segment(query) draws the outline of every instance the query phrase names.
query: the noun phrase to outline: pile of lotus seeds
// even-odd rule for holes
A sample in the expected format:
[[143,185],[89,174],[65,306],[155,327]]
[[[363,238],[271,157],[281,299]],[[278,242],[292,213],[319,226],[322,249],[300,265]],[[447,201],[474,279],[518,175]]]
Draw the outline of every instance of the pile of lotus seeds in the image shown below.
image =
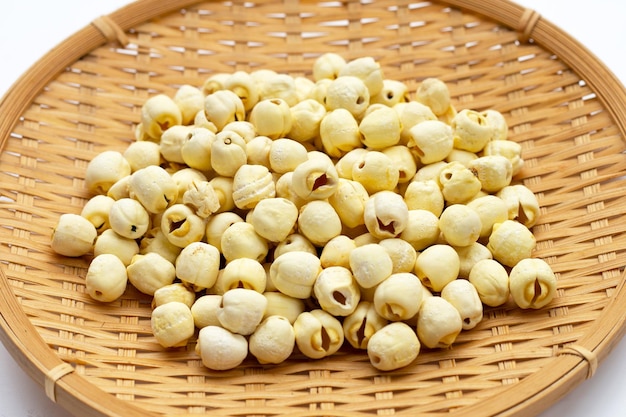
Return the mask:
[[311,79],[265,70],[213,74],[200,86],[180,85],[173,97],[161,93],[145,100],[134,140],[124,151],[102,151],[87,165],[85,183],[92,195],[79,214],[61,214],[51,237],[52,250],[64,256],[92,256],[85,280],[86,293],[103,304],[121,298],[129,284],[153,298],[151,324],[155,339],[165,348],[181,347],[193,340],[204,365],[216,371],[238,367],[250,353],[260,364],[279,364],[297,351],[314,360],[334,354],[345,343],[366,351],[373,367],[391,371],[413,363],[421,348],[449,348],[461,331],[474,328],[483,318],[483,306],[500,306],[511,299],[521,308],[541,308],[551,301],[556,291],[556,276],[545,261],[531,256],[537,242],[531,230],[540,212],[536,196],[526,186],[511,181],[523,166],[520,144],[507,139],[508,126],[502,114],[494,110],[454,109],[447,84],[436,78],[423,79],[414,93],[404,83],[385,78],[379,63],[370,56],[347,61],[338,54],[327,53],[314,60]]

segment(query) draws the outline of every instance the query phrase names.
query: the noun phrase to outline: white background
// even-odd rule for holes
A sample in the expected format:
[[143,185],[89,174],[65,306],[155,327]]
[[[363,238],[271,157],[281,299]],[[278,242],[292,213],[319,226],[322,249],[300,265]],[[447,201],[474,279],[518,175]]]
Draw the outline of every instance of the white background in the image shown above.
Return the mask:
[[[128,0],[39,0],[19,1],[11,0],[3,3],[3,9],[0,15],[0,54],[5,57],[0,67],[0,97],[33,64],[52,47],[99,16],[111,12],[128,3]],[[576,0],[518,0],[519,4],[531,8],[572,35],[590,49],[601,60],[626,84],[626,27],[624,20],[626,13],[626,2],[611,0],[580,1]],[[541,414],[540,417],[577,417],[600,416],[609,417],[626,415],[626,396],[624,390],[626,383],[626,340],[623,340],[601,364],[593,378],[582,383],[560,401]],[[46,398],[42,388],[28,377],[19,367],[0,343],[0,417],[73,417]]]

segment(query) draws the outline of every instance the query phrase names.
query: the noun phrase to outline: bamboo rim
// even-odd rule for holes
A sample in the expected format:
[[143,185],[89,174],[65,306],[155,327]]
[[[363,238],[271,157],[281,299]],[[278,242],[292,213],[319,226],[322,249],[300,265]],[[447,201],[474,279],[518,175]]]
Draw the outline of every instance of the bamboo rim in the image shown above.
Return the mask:
[[[47,390],[57,403],[75,415],[130,417],[152,415],[146,411],[106,393],[88,383],[79,375],[62,368],[64,363],[49,347],[23,312],[13,293],[4,290],[0,294],[0,338],[14,358],[30,377]],[[560,398],[589,376],[590,362],[589,356],[582,352],[588,352],[600,363],[624,335],[626,314],[622,306],[625,298],[623,274],[620,283],[608,305],[603,311],[595,331],[586,334],[576,343],[580,349],[555,355],[548,377],[545,373],[530,375],[515,385],[497,402],[482,403],[464,409],[460,415],[471,415],[478,410],[489,415],[525,415],[537,413]],[[120,31],[107,31],[107,24],[119,28],[124,32],[137,25],[160,16],[197,3],[189,0],[162,1],[158,0],[139,0],[106,16],[106,21],[88,25],[64,41],[35,63],[10,89],[0,103],[0,114],[6,115],[0,121],[0,149],[4,147],[9,136],[20,116],[45,85],[70,64],[92,50],[120,37]],[[622,136],[626,136],[626,91],[614,75],[586,48],[550,22],[507,0],[472,1],[468,0],[448,0],[446,4],[476,13],[519,31],[538,45],[552,52],[588,82],[615,121]],[[4,272],[0,269],[0,286],[9,288],[8,280]]]

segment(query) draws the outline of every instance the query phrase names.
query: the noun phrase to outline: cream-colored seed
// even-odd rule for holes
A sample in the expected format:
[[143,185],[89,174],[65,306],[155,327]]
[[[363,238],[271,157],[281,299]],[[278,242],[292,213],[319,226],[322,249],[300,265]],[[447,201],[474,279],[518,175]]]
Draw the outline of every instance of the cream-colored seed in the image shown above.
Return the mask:
[[268,198],[272,198],[276,196],[276,185],[273,177],[268,168],[262,165],[255,165],[243,164],[236,172],[233,178],[233,183],[232,198],[236,207],[242,209],[249,209],[253,208],[262,200]]
[[417,256],[417,252],[409,242],[401,238],[390,238],[381,240],[378,244],[385,248],[391,257],[393,265],[392,273],[413,272],[414,267]]
[[362,138],[358,122],[353,114],[344,108],[337,108],[329,111],[324,115],[320,123],[319,131],[320,141],[325,152],[331,157],[340,158],[346,153],[354,149],[359,149],[362,145],[361,140]]
[[93,247],[94,257],[103,254],[112,254],[118,257],[126,266],[130,264],[132,257],[139,252],[139,246],[136,240],[123,237],[114,232],[112,229],[107,229],[98,236]]
[[195,214],[204,219],[206,219],[214,213],[218,211],[220,207],[220,203],[218,195],[212,185],[207,181],[193,181],[183,195],[182,203],[191,207],[195,210]]
[[469,280],[475,287],[482,303],[488,306],[495,307],[502,305],[508,301],[510,292],[509,287],[509,276],[507,271],[503,265],[492,259],[484,259],[479,261],[474,265],[469,274]]
[[141,239],[139,247],[139,253],[144,254],[152,252],[157,253],[172,263],[174,263],[177,257],[182,250],[182,248],[171,243],[159,225],[147,231]]
[[480,157],[469,162],[468,168],[474,173],[481,183],[483,191],[490,193],[494,193],[497,192],[504,187],[510,185],[512,178],[512,164],[506,157],[498,155],[489,155]]
[[107,196],[115,200],[118,200],[124,198],[130,198],[129,186],[131,176],[130,174],[113,183],[106,193]]
[[280,242],[286,239],[294,230],[298,216],[298,207],[288,199],[276,197],[278,198],[267,198],[259,201],[250,214],[249,222],[253,225],[256,232],[262,237],[271,242]]
[[364,222],[369,232],[376,237],[380,239],[396,237],[404,231],[408,223],[408,208],[401,195],[391,191],[381,191],[372,195],[365,204],[364,213]]
[[511,163],[513,176],[517,175],[520,172],[524,165],[524,161],[522,157],[522,148],[519,143],[507,140],[493,140],[487,143],[482,153],[487,156],[492,156],[496,155],[506,157]]
[[309,78],[304,76],[296,76],[294,78],[295,92],[298,102],[291,106],[292,107],[305,100],[309,98],[311,92],[315,85],[315,82]]
[[331,266],[322,270],[315,281],[313,288],[313,294],[323,310],[335,316],[346,316],[352,313],[356,308],[360,300],[360,290],[350,270],[342,266]]
[[419,339],[423,345],[429,348],[447,348],[452,345],[461,331],[463,322],[460,314],[456,308],[449,302],[440,296],[432,296],[424,299],[418,313],[417,322],[417,334]]
[[370,98],[371,103],[377,103],[385,105],[392,108],[398,103],[405,103],[410,101],[408,86],[403,82],[391,79],[383,79],[383,86],[380,92]]
[[378,244],[380,240],[374,236],[365,229],[363,232],[353,237],[354,242],[357,248],[358,247],[363,246],[369,244]]
[[263,99],[257,103],[251,111],[249,116],[249,120],[255,127],[257,134],[262,136],[266,136],[272,139],[276,139],[285,137],[291,129],[293,124],[290,106],[285,100],[279,98]]
[[439,220],[435,214],[427,210],[417,209],[413,210],[409,210],[407,225],[403,232],[398,237],[408,242],[416,251],[420,251],[437,242],[440,236]]
[[456,114],[451,123],[454,133],[454,148],[465,150],[472,152],[480,152],[489,141],[493,140],[495,129],[487,121],[484,115],[474,110],[468,109],[463,109]]
[[480,192],[482,185],[479,179],[474,175],[473,171],[468,168],[459,162],[449,162],[441,170],[439,174],[439,181],[445,201],[450,204],[461,204],[465,203],[474,197]]
[[207,118],[207,114],[205,112],[203,108],[202,110],[198,111],[194,118],[193,125],[198,128],[205,128],[215,133],[218,131],[217,126],[211,121]]
[[458,254],[451,246],[443,244],[435,244],[425,249],[419,253],[416,260],[414,272],[420,279],[423,285],[432,291],[439,292],[450,282],[458,278],[460,264]]
[[438,217],[443,211],[445,203],[442,192],[437,182],[433,180],[418,181],[411,181],[408,185],[404,193],[404,199],[409,210],[425,210],[429,211]]
[[515,220],[529,228],[535,225],[540,213],[540,207],[536,196],[529,188],[522,184],[514,184],[502,188],[496,195],[505,202],[507,207],[509,220]]
[[433,112],[431,108],[417,101],[411,101],[407,102],[401,102],[394,105],[393,109],[398,113],[402,127],[400,143],[404,145],[408,144],[410,137],[410,129],[419,123],[428,120],[437,120],[437,116]]
[[103,302],[109,302],[114,301],[121,297],[125,291],[127,286],[128,278],[126,267],[118,257],[112,254],[102,254],[97,256],[91,261],[85,277],[86,292],[95,300]]
[[159,141],[160,153],[165,160],[171,163],[178,163],[183,164],[184,160],[182,154],[182,149],[183,145],[187,140],[188,136],[193,128],[192,126],[180,125],[173,125],[163,132]]
[[227,263],[219,275],[212,291],[219,294],[223,294],[228,291],[235,288],[241,288],[250,289],[262,293],[266,291],[267,277],[266,272],[262,264],[256,260],[248,258],[237,258]]
[[309,93],[307,97],[316,101],[325,106],[326,102],[327,92],[328,86],[332,83],[333,79],[323,78],[324,79],[317,80]]
[[273,141],[273,140],[265,136],[257,136],[253,138],[253,139],[246,143],[246,150],[247,160],[248,164],[255,165],[262,165],[270,169],[269,155]]
[[111,186],[119,180],[125,177],[131,173],[131,167],[128,161],[124,158],[123,154],[117,151],[105,151],[96,155],[88,164],[85,173],[85,187],[93,194],[106,194]]
[[375,368],[384,371],[389,371],[399,369],[409,365],[417,358],[420,350],[420,343],[416,333],[410,326],[402,322],[395,322],[387,325],[378,331],[371,337],[367,346],[367,351],[370,362]]
[[236,208],[233,195],[234,187],[234,178],[227,177],[221,176],[216,177],[212,178],[209,182],[212,187],[217,195],[220,206],[216,213],[228,212]]
[[370,97],[378,94],[382,89],[384,85],[384,75],[380,64],[374,58],[365,56],[367,57],[360,57],[349,61],[344,65],[341,68],[338,74],[339,78],[349,77],[356,77],[362,80],[368,91]]
[[493,231],[490,236],[486,247],[492,252],[493,258],[504,265],[512,267],[523,259],[530,258],[536,245],[536,239],[530,230],[522,224],[513,220],[507,220],[493,226]]
[[156,307],[152,312],[151,319],[151,326],[153,334],[160,345],[166,348],[185,346],[194,333],[194,323],[192,314],[190,309],[186,304],[177,301],[173,301]]
[[243,104],[245,111],[250,111],[258,101],[260,96],[260,92],[258,86],[249,73],[242,71],[236,71],[223,81],[223,88],[234,92],[239,97]]
[[131,168],[131,172],[134,172],[142,168],[153,165],[159,165],[161,162],[160,145],[154,142],[148,141],[135,141],[130,144],[123,153],[124,158],[127,160]]
[[480,238],[486,238],[491,234],[494,224],[503,222],[508,219],[508,210],[505,202],[501,199],[493,195],[486,195],[472,200],[466,204],[467,206],[474,210],[480,217],[482,228],[480,234]]
[[389,277],[393,270],[393,262],[386,249],[382,246],[373,243],[369,243],[358,247],[351,251],[349,261],[351,269],[358,284],[364,288],[371,288],[377,285]]
[[129,192],[131,197],[136,199],[151,213],[160,213],[176,202],[178,195],[178,188],[176,182],[166,170],[157,165],[152,165],[136,171],[131,175],[129,186]]
[[349,259],[350,253],[356,246],[354,240],[345,235],[338,235],[326,243],[320,255],[320,261],[323,268],[327,268],[333,266],[340,266],[345,268],[349,268]]
[[218,131],[230,122],[244,120],[245,118],[245,111],[243,102],[235,93],[229,90],[219,90],[205,96],[204,112],[208,121],[212,122],[217,127]]
[[379,191],[388,190],[393,190],[397,185],[399,181],[399,169],[394,165],[393,160],[380,151],[368,151],[355,161],[352,170],[352,179],[362,184],[370,195]]
[[386,325],[389,322],[377,313],[372,302],[365,301],[361,301],[357,306],[354,312],[344,318],[343,323],[344,336],[351,346],[357,349],[366,349],[370,339],[374,334]]
[[237,133],[233,131],[222,131],[217,134],[215,140],[211,143],[210,160],[210,164],[217,174],[227,177],[233,177],[240,167],[247,163],[246,143],[242,137]]
[[267,300],[267,305],[264,319],[270,316],[278,316],[285,317],[292,325],[300,314],[305,311],[305,304],[304,300],[289,296],[279,291],[267,291],[263,293]]
[[254,226],[246,222],[235,222],[223,231],[220,243],[221,251],[227,263],[235,259],[244,257],[261,261],[267,256],[269,249],[267,240],[263,238],[254,230]]
[[273,315],[266,318],[261,322],[255,331],[250,337],[249,342],[249,352],[256,358],[260,364],[278,364],[284,362],[292,353],[295,346],[295,332],[291,323],[285,317]]
[[435,115],[440,116],[444,115],[449,110],[451,103],[450,93],[447,84],[436,78],[427,78],[422,81],[416,92],[416,100],[421,103],[429,107]]
[[204,237],[206,225],[206,221],[195,213],[192,208],[183,204],[175,204],[164,211],[161,220],[161,228],[169,241],[173,244],[182,248],[193,242],[198,242]]
[[536,258],[527,258],[519,261],[511,270],[509,277],[509,286],[511,295],[516,304],[521,308],[526,309],[539,309],[547,305],[554,298],[557,288],[557,281],[556,276],[547,262],[542,259]]
[[414,177],[412,181],[434,181],[441,187],[440,177],[443,170],[448,167],[448,163],[444,161],[441,161],[425,165],[419,168]]
[[185,125],[192,124],[196,114],[204,109],[204,95],[201,89],[191,85],[186,84],[179,87],[173,96],[173,100],[179,108],[181,113],[181,123]]
[[341,76],[329,82],[326,92],[325,104],[328,111],[332,111],[341,108],[345,109],[353,115],[355,119],[359,119],[364,113],[369,105],[370,97],[370,93],[364,82],[359,78],[355,76]]
[[339,177],[346,179],[353,180],[353,168],[355,163],[369,151],[365,148],[359,147],[349,151],[339,158],[335,164]]
[[274,258],[278,257],[284,253],[289,252],[298,251],[307,252],[314,255],[317,255],[317,250],[315,246],[311,241],[301,234],[297,233],[293,233],[288,235],[285,239],[278,243],[274,249]]
[[451,127],[443,122],[436,120],[427,120],[413,126],[408,133],[408,148],[415,154],[422,164],[429,164],[443,160],[449,155],[453,148],[453,133]]
[[275,181],[276,197],[284,198],[292,202],[299,209],[308,201],[298,196],[295,191],[293,185],[293,172],[288,172],[281,175]]
[[157,253],[151,252],[144,254],[138,254],[133,257],[130,264],[127,267],[128,279],[133,286],[142,293],[152,296],[157,289],[173,283],[176,277],[176,272],[174,264]]
[[299,232],[303,235],[316,246],[321,247],[333,238],[341,234],[342,230],[342,224],[339,216],[331,204],[325,200],[313,200],[308,202],[300,208],[297,224]]
[[292,183],[293,190],[299,197],[305,200],[319,200],[331,197],[337,190],[339,183],[339,178],[336,169],[331,160],[327,160],[322,158],[312,158],[300,164],[293,170]]
[[252,140],[257,137],[257,133],[253,124],[247,121],[243,120],[235,121],[229,123],[222,128],[222,131],[231,131],[236,133],[243,138],[246,144]]
[[224,89],[224,82],[229,76],[230,78],[230,73],[214,73],[205,79],[202,85],[202,91],[205,96],[215,92],[216,91]]
[[206,242],[215,247],[221,252],[221,239],[225,230],[233,224],[237,222],[244,222],[244,218],[233,212],[222,212],[209,217],[206,224],[205,232]]
[[121,236],[131,239],[137,239],[144,235],[150,224],[150,216],[144,207],[136,200],[129,198],[123,198],[116,201],[111,207],[109,215],[109,222],[112,229]]
[[291,129],[286,136],[299,142],[308,142],[319,137],[321,122],[326,114],[326,110],[324,106],[316,100],[308,98],[299,102],[290,108],[292,123]]
[[365,188],[358,182],[342,178],[338,178],[336,191],[332,195],[328,197],[328,201],[332,206],[340,217],[342,224],[349,228],[354,228],[364,224],[364,218],[365,206],[370,197]]
[[337,78],[340,70],[346,63],[345,59],[339,54],[327,52],[321,55],[314,61],[312,69],[313,75],[313,79],[316,81],[323,79],[329,79],[331,80]]
[[475,327],[483,319],[483,306],[481,300],[477,291],[473,284],[469,281],[464,279],[457,279],[447,284],[441,291],[441,297],[445,299],[457,309],[461,317],[463,330],[469,330]]
[[[482,113],[488,125],[492,126],[494,130],[494,135],[492,141],[507,141],[508,135],[508,124],[506,119],[502,113],[496,110],[492,109],[488,109],[482,112]],[[515,143],[514,141],[509,143]]]
[[185,164],[192,168],[208,172],[212,170],[211,159],[211,150],[212,144],[216,139],[216,134],[207,128],[197,127],[189,132],[181,147],[181,155]]
[[217,317],[217,312],[221,304],[222,296],[215,294],[208,294],[198,297],[192,305],[191,310],[194,321],[195,328],[201,329],[208,326],[221,326]]
[[191,287],[179,282],[174,283],[157,289],[154,293],[152,303],[152,307],[155,308],[166,303],[174,301],[181,302],[191,308],[196,299],[196,293]]
[[191,187],[194,182],[208,181],[207,176],[202,172],[193,168],[185,167],[171,173],[170,174],[172,178],[177,185],[178,191],[177,196],[176,203],[183,203],[183,197],[185,192]]
[[270,148],[269,159],[270,167],[273,172],[281,174],[286,172],[293,171],[301,164],[307,161],[308,157],[306,148],[300,143],[294,140],[286,138],[278,138],[273,141]]
[[359,130],[361,134],[363,143],[368,149],[381,150],[396,145],[400,140],[400,135],[402,127],[398,114],[390,107],[381,104],[379,105],[372,105],[366,112],[359,124]]
[[182,123],[182,114],[180,109],[174,100],[167,95],[163,94],[157,94],[147,99],[142,106],[141,111],[141,121],[145,133],[151,138],[158,141],[161,137],[162,133],[172,126],[179,125]]
[[478,242],[476,242],[470,245],[461,247],[461,246],[454,247],[454,248],[459,256],[460,264],[459,273],[459,277],[467,279],[469,276],[471,271],[476,263],[484,259],[493,259],[492,254],[486,246]]
[[399,176],[398,183],[401,184],[407,183],[412,180],[417,170],[417,163],[409,148],[403,145],[396,145],[382,150],[382,153],[389,157],[393,162],[393,164],[399,169]]
[[115,201],[114,199],[105,195],[95,195],[88,200],[83,207],[80,214],[83,217],[93,224],[99,234],[110,228],[109,219],[109,215],[111,207]]
[[406,320],[414,316],[418,311],[422,301],[422,285],[419,278],[412,273],[407,272],[391,274],[387,279],[380,283],[376,288],[373,301],[377,313],[386,319],[392,321],[397,321]]
[[477,241],[481,234],[482,226],[481,219],[478,213],[469,206],[460,204],[454,204],[445,208],[439,219],[439,227],[444,238],[450,245],[457,246],[468,246]]
[[319,359],[333,354],[337,352],[343,343],[344,337],[342,325],[340,321],[330,314],[320,309],[316,309],[301,313],[293,324],[295,335],[296,344],[300,351],[306,356],[313,359]]
[[200,330],[197,344],[195,350],[200,357],[204,366],[213,370],[227,370],[235,368],[241,364],[248,355],[248,341],[244,336],[233,333],[219,326],[206,326]]
[[462,164],[467,167],[469,166],[470,162],[478,158],[479,157],[476,153],[464,150],[457,149],[453,149],[448,155],[445,160],[447,162],[458,162]]
[[284,101],[289,108],[298,103],[298,92],[296,88],[296,79],[288,74],[265,71],[265,76],[263,70],[259,71],[256,71],[251,74],[256,81],[260,88],[260,100],[277,99]]
[[216,313],[218,320],[223,327],[232,332],[246,336],[252,334],[263,318],[267,304],[264,295],[256,291],[243,288],[236,288],[228,291],[223,294],[221,304]]
[[191,243],[183,248],[175,262],[176,272],[177,277],[183,282],[194,286],[198,288],[210,288],[215,284],[220,264],[220,254],[218,249],[207,243],[198,241]]
[[322,269],[320,260],[317,256],[308,252],[300,251],[286,252],[275,258],[269,270],[270,278],[272,282],[279,291],[289,296],[300,299],[306,299],[310,297],[312,293],[314,283]]

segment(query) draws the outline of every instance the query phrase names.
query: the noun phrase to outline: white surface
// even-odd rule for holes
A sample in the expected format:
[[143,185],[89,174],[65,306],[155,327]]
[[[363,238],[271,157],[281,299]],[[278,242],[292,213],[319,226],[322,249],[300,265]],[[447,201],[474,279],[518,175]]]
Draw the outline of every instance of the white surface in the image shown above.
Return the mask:
[[[0,50],[6,58],[0,68],[0,96],[38,59],[58,43],[84,26],[100,15],[107,14],[129,2],[125,0],[60,0],[52,1],[42,0],[12,1],[3,3],[3,10],[0,16]],[[532,8],[579,40],[592,51],[626,84],[626,56],[622,46],[626,38],[626,25],[622,22],[626,12],[626,3],[615,0],[576,1],[568,0],[520,0],[519,4]],[[559,402],[540,415],[540,417],[555,417],[622,416],[626,414],[626,397],[622,388],[626,382],[626,340],[623,340],[601,364],[594,377],[582,383]],[[43,390],[22,371],[4,347],[0,343],[0,417],[74,417],[46,398]]]

